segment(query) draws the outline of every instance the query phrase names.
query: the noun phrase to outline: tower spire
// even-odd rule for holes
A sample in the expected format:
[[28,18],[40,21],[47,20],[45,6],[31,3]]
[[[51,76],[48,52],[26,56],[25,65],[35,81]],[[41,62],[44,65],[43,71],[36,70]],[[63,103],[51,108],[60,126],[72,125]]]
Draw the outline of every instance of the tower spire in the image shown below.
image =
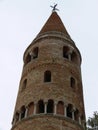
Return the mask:
[[56,5],[57,7],[57,3],[55,6],[52,6],[53,10],[52,13],[44,25],[39,33],[39,35],[44,33],[51,32],[55,32],[53,31],[58,32],[65,34],[69,39],[70,37],[70,36],[67,31],[61,19],[55,10],[57,10]]
[[55,10],[57,10],[56,8],[57,4],[53,6],[53,11],[51,15],[44,26],[43,27],[38,35],[33,41],[27,48],[24,54],[24,59],[23,57],[24,62],[22,75],[21,76],[18,94],[15,108],[11,130],[61,130],[61,128],[64,130],[84,130],[85,112],[84,107],[82,87],[81,68],[81,56],[79,51],[70,37],[62,21]]

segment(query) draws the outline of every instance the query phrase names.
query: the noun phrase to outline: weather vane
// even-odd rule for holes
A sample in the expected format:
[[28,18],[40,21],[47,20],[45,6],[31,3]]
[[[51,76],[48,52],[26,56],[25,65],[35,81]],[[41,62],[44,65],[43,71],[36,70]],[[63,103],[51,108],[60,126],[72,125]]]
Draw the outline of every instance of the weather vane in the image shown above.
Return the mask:
[[53,12],[57,10],[58,11],[60,10],[56,8],[57,6],[57,4],[54,4],[54,6],[49,6],[54,9],[52,9]]

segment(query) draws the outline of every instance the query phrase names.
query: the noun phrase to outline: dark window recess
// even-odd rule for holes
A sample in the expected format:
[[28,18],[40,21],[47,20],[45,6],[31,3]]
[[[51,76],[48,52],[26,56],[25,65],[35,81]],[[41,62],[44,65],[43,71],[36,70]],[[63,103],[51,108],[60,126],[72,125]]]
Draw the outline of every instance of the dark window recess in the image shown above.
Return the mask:
[[29,63],[31,60],[31,55],[29,53],[26,58],[25,64]]
[[69,59],[69,53],[68,55],[69,49],[69,48],[65,46],[63,48],[63,57],[67,59]]
[[37,58],[38,56],[38,47],[36,47],[35,49],[34,47],[33,54],[33,59]]
[[53,100],[49,100],[48,102],[47,109],[47,113],[53,113],[54,107],[54,105]]
[[21,118],[22,120],[25,116],[25,111],[26,111],[25,107],[22,107],[21,110]]
[[17,112],[15,116],[16,122],[19,121],[19,113]]
[[27,80],[26,78],[23,82],[22,89],[23,90],[26,88],[27,84]]
[[44,74],[44,82],[51,82],[51,72],[50,71],[46,71]]
[[67,108],[67,117],[72,118],[72,105],[70,103]]
[[42,100],[41,99],[38,103],[38,113],[44,113],[44,104]]
[[70,82],[72,88],[75,88],[75,79],[71,77]]
[[77,55],[73,50],[71,57],[71,61],[76,64],[78,64],[78,59]]

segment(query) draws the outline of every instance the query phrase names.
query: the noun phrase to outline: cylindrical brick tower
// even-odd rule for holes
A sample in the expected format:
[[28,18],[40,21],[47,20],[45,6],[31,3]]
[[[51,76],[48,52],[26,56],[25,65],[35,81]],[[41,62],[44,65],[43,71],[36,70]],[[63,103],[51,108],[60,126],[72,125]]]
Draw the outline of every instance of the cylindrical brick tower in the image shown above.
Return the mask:
[[23,59],[24,61],[23,70],[20,82],[18,95],[17,98],[14,114],[12,124],[12,129],[10,130],[84,130],[85,116],[82,85],[81,70],[81,56],[79,51],[74,42],[71,38],[58,15],[54,10],[51,15],[37,36],[30,45],[29,45],[24,53]]

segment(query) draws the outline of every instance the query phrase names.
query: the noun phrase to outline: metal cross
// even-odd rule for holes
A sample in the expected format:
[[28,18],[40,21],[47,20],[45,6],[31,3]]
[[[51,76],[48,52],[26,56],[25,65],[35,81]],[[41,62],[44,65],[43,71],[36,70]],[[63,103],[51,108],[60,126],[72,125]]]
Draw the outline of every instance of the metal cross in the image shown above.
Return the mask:
[[54,6],[49,6],[54,9],[52,10],[53,12],[57,10],[58,11],[60,10],[56,8],[57,4],[54,4]]

